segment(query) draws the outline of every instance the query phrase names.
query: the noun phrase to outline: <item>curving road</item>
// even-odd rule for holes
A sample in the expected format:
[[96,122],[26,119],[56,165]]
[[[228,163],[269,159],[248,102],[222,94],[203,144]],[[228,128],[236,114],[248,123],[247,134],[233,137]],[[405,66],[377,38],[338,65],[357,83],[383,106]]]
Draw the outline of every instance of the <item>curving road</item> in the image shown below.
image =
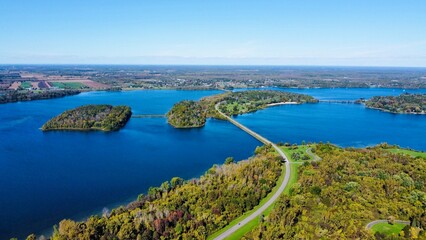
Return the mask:
[[306,149],[306,153],[310,156],[311,156],[313,161],[318,161],[322,160],[322,158],[312,153],[312,148],[310,147]]
[[221,115],[233,124],[249,134],[260,141],[265,144],[270,144],[279,154],[283,158],[285,162],[285,173],[284,179],[277,191],[266,203],[254,212],[232,227],[215,238],[216,240],[224,239],[228,237],[246,224],[262,214],[263,212],[277,200],[284,190],[288,183],[290,178],[291,170],[290,163],[287,157],[281,149],[272,142],[253,131],[238,122],[230,117],[221,112],[218,107],[220,103],[215,105],[215,108],[219,113]]
[[[376,220],[371,222],[366,225],[366,229],[370,229],[375,225],[379,223],[380,223],[388,222],[388,220]],[[409,225],[410,223],[410,221],[396,220],[393,222],[402,224],[406,225]]]

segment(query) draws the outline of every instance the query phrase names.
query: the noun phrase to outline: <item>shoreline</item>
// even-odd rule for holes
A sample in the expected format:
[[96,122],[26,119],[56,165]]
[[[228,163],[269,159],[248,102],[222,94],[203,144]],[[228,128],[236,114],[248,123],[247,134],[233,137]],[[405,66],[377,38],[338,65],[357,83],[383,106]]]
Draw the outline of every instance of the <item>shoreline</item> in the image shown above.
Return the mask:
[[297,105],[302,103],[294,102],[280,102],[278,103],[273,103],[265,105],[268,107],[283,105]]
[[366,106],[365,102],[364,104],[363,102],[364,107],[368,109],[378,110],[386,113],[398,114],[409,115],[426,115],[426,112],[419,113],[407,112],[398,112],[390,111],[385,109],[372,107]]
[[94,131],[107,132],[118,131],[116,130],[107,130],[100,128],[87,128],[89,129],[83,128],[58,128],[42,129],[42,127],[41,126],[40,130],[44,132],[55,131],[74,131],[87,132]]

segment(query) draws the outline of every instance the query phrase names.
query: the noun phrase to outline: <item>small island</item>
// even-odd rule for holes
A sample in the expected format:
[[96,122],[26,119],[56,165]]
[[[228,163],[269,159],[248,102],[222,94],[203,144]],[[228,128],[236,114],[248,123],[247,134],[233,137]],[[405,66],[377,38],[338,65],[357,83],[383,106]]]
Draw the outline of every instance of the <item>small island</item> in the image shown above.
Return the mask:
[[195,101],[181,101],[173,106],[171,110],[167,113],[168,123],[177,128],[190,128],[201,127],[205,125],[206,119],[206,114],[199,103]]
[[59,115],[51,119],[42,126],[41,130],[45,131],[58,130],[71,130],[84,131],[89,130],[112,131],[116,131],[125,126],[125,125],[132,115],[130,107],[126,106],[98,105],[86,105],[70,110],[66,111]]
[[167,113],[168,122],[175,128],[187,128],[200,127],[204,126],[207,118],[225,119],[215,110],[215,105],[219,103],[219,110],[229,116],[234,116],[246,113],[252,112],[272,106],[284,104],[318,103],[318,100],[310,96],[302,94],[277,91],[267,90],[254,90],[250,91],[232,92],[227,92],[203,98],[199,101],[182,101],[174,105],[171,110]]
[[376,96],[368,100],[358,100],[357,103],[364,103],[366,107],[381,110],[387,112],[403,114],[426,114],[426,94],[410,94],[406,93],[399,96]]

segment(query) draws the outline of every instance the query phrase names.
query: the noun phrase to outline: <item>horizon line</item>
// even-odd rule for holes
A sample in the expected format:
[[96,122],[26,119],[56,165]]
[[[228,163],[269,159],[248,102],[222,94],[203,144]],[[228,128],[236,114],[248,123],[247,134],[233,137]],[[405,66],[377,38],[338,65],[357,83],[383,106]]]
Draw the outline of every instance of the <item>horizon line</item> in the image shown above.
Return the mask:
[[175,63],[171,64],[147,64],[143,63],[139,64],[133,63],[0,63],[0,66],[185,66],[204,67],[202,66],[209,67],[320,67],[355,68],[422,68],[426,69],[426,66],[409,66],[387,65],[382,65],[384,66],[376,65],[316,65],[314,64],[310,65],[288,64],[179,64]]

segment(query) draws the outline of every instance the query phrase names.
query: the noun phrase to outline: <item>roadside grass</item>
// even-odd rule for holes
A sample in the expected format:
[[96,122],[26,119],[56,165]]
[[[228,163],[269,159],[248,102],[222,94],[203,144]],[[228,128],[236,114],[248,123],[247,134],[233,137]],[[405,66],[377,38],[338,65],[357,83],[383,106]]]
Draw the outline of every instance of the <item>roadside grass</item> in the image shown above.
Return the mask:
[[[298,176],[298,169],[300,165],[299,163],[307,162],[302,160],[300,161],[293,161],[292,154],[296,152],[301,152],[306,153],[306,150],[312,146],[308,145],[299,145],[296,149],[292,146],[288,147],[280,147],[284,152],[291,162],[297,164],[290,164],[291,169],[291,173],[288,185],[286,187],[283,192],[283,194],[288,194],[292,186],[297,182]],[[280,176],[279,182],[268,196],[267,198],[263,199],[259,205],[254,209],[240,217],[236,220],[232,221],[226,228],[222,229],[218,232],[210,236],[208,239],[212,239],[219,235],[239,222],[243,219],[249,214],[257,209],[265,203],[275,193],[279,186],[282,182],[285,176]],[[251,231],[261,223],[261,218],[256,218],[251,221],[239,229],[233,234],[226,238],[228,240],[237,240],[242,238],[243,236]],[[266,209],[263,213],[264,218],[267,218],[273,209],[275,205],[275,203]],[[286,171],[284,165],[282,171]],[[308,160],[313,160],[311,156],[307,155],[311,158]]]
[[236,108],[238,112],[243,112],[247,111],[247,107],[243,104],[238,104],[237,102],[233,102],[235,103],[227,104],[225,106],[228,112],[233,112],[234,110],[234,108]]
[[407,155],[414,157],[421,157],[426,159],[426,152],[421,152],[412,150],[397,148],[391,148],[386,150],[393,153],[399,153]]
[[87,88],[87,86],[79,82],[48,82],[53,86],[58,88],[69,89],[80,89]]
[[398,223],[396,223],[392,225],[386,222],[382,223],[379,223],[372,226],[371,230],[375,233],[377,232],[388,235],[392,235],[394,234],[398,235],[406,225]]
[[[315,145],[298,145],[296,146],[280,146],[280,147],[285,154],[290,158],[292,162],[301,163],[303,163],[307,161],[311,161],[314,160],[313,157],[306,153],[306,151],[310,148],[314,146]],[[293,155],[294,153],[298,153],[301,156],[305,156],[305,155],[310,159],[305,160],[299,159],[293,159]]]

